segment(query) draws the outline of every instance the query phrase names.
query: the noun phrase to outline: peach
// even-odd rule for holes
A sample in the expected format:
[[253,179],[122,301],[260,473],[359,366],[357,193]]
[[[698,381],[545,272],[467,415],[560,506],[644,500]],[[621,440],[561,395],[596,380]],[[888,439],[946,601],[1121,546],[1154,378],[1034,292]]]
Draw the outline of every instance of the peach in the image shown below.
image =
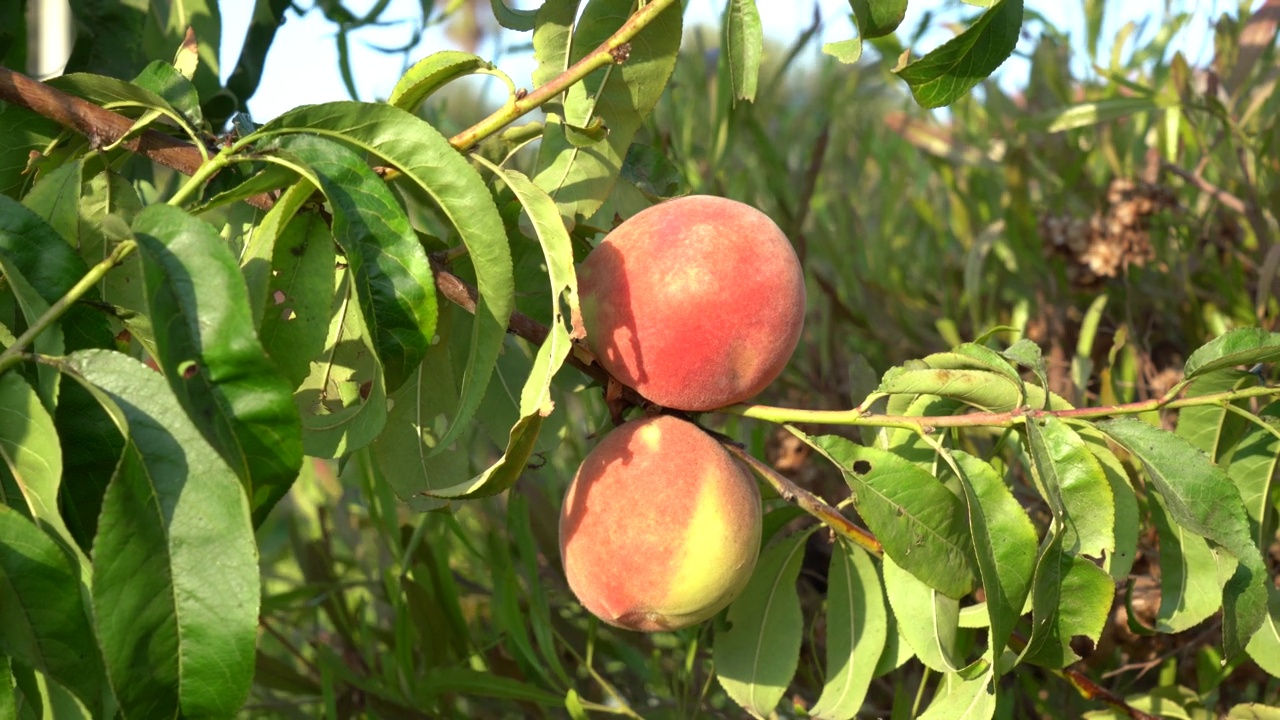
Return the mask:
[[704,411],[747,400],[761,391],[781,373],[798,343],[804,321],[805,291],[803,272],[789,240],[765,214],[741,202],[710,196],[689,196],[664,202],[641,211],[611,231],[578,268],[578,277],[587,345],[609,373],[657,405],[688,411]]
[[610,625],[645,632],[680,629],[708,619],[732,601],[747,583],[756,563],[761,532],[761,498],[753,478],[718,442],[690,422],[662,415],[628,422],[608,434],[586,457],[567,493],[560,516],[560,548],[566,579],[583,606]]

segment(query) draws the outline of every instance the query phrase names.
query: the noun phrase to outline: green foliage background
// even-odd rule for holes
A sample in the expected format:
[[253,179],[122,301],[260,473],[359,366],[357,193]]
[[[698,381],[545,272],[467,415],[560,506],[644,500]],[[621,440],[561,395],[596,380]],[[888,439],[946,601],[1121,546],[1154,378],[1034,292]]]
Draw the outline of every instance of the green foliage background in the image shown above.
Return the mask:
[[[486,127],[478,103],[447,83],[478,72],[524,86],[466,52],[438,53],[412,67],[386,104],[313,105],[211,142],[195,182],[116,147],[100,148],[11,102],[0,108],[0,345],[9,348],[83,279],[90,288],[18,357],[0,361],[0,580],[0,713],[9,716],[499,717],[626,716],[932,717],[1273,717],[1280,702],[1275,474],[1280,448],[1274,360],[1280,200],[1274,4],[1216,18],[1214,62],[1197,69],[1168,47],[1199,16],[1165,13],[1158,34],[1124,35],[1085,77],[1073,77],[1068,39],[1006,0],[974,13],[964,35],[903,67],[900,3],[851,2],[859,37],[823,48],[831,58],[810,67],[796,60],[815,43],[816,26],[785,48],[764,45],[752,1],[729,0],[723,28],[687,27],[666,11],[630,43],[626,61],[592,73],[510,128]],[[642,636],[605,627],[576,605],[558,566],[557,511],[565,486],[611,415],[596,381],[572,368],[576,287],[571,269],[603,231],[659,199],[689,192],[729,196],[767,211],[794,242],[810,283],[806,334],[790,366],[760,403],[701,418],[794,483],[844,510],[879,538],[872,548],[764,488],[768,513],[759,572],[740,601],[714,621],[685,631]],[[73,7],[88,29],[68,68],[127,79],[71,74],[50,84],[183,138],[217,131],[253,90],[282,2],[259,1],[238,73],[217,84],[217,4],[184,4],[189,17],[150,6],[82,0]],[[503,25],[531,32],[542,87],[617,31],[633,4],[594,0],[574,23],[575,3],[549,2],[536,13],[491,5]],[[1030,33],[1030,81],[1012,94],[986,79],[1022,33]],[[484,6],[424,3],[424,19],[463,24]],[[378,19],[323,2],[339,38]],[[441,267],[480,292],[470,309],[445,300]],[[506,332],[514,311],[545,326],[540,344]],[[1092,54],[1107,4],[1084,2]],[[115,32],[138,41],[106,59],[99,39]],[[5,67],[20,67],[24,45],[0,45]],[[167,62],[190,24],[200,41]],[[1099,420],[1120,403],[1136,418]],[[273,192],[269,210],[242,201]]]

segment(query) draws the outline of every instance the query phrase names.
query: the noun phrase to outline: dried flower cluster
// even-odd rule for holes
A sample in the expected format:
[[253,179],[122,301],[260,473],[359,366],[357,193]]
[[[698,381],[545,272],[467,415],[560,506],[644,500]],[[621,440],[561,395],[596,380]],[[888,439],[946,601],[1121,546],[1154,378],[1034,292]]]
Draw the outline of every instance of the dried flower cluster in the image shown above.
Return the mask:
[[1172,190],[1162,185],[1117,178],[1108,185],[1105,208],[1086,218],[1045,213],[1039,218],[1039,228],[1048,255],[1063,255],[1068,261],[1068,278],[1073,285],[1084,287],[1099,283],[1104,278],[1114,277],[1130,265],[1142,266],[1156,257],[1150,236],[1151,218],[1155,213],[1177,207],[1177,200]]

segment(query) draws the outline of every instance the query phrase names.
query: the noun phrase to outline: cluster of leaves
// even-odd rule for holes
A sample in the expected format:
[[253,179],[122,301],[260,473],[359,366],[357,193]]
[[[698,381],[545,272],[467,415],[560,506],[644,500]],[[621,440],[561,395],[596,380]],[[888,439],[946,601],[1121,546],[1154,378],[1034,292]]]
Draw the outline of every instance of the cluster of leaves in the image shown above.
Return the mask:
[[[796,677],[806,636],[797,579],[816,524],[791,532],[802,510],[771,496],[761,561],[748,589],[715,626],[638,641],[600,628],[574,607],[554,568],[556,492],[528,481],[539,463],[563,485],[608,413],[565,363],[580,362],[573,263],[611,221],[684,189],[713,190],[775,209],[822,285],[837,309],[869,269],[811,229],[859,227],[836,202],[850,178],[819,179],[812,163],[793,185],[786,150],[760,140],[773,124],[805,116],[830,126],[833,95],[789,107],[776,97],[789,60],[762,86],[763,38],[754,2],[730,0],[715,73],[679,59],[683,20],[671,1],[550,1],[534,12],[492,5],[504,26],[531,33],[538,66],[530,94],[481,57],[449,50],[414,64],[385,103],[307,105],[207,148],[219,96],[200,87],[209,35],[124,80],[72,72],[49,85],[132,118],[131,138],[160,129],[187,139],[201,166],[190,181],[146,164],[115,143],[69,133],[14,103],[0,111],[0,401],[1,559],[0,700],[22,715],[232,715],[251,693],[262,709],[308,701],[334,717],[362,712],[405,717],[566,710],[636,714],[626,698],[653,696],[662,713],[740,707],[769,716],[794,682],[816,690],[810,716],[852,717],[876,681],[911,661],[941,675],[928,717],[991,717],[1008,698],[1000,681],[1033,666],[1059,671],[1077,659],[1072,638],[1100,639],[1115,591],[1139,553],[1141,518],[1150,516],[1160,536],[1162,605],[1150,632],[1179,632],[1221,611],[1225,656],[1278,673],[1280,604],[1262,554],[1275,534],[1276,408],[1249,401],[1275,392],[1263,375],[1236,369],[1280,357],[1280,338],[1261,330],[1232,330],[1189,356],[1181,381],[1141,409],[1184,403],[1175,434],[1140,420],[1093,421],[1081,383],[1072,409],[1032,341],[963,343],[887,371],[855,411],[825,415],[757,407],[734,412],[782,424],[839,472],[876,543],[837,539],[825,580],[825,657],[816,681]],[[1022,3],[998,0],[950,43],[894,70],[922,106],[960,99],[1014,49]],[[455,79],[480,72],[504,79],[511,97],[490,117],[450,139],[411,112]],[[955,203],[950,221],[922,220],[967,238],[977,296],[994,239],[976,241],[959,192],[968,181],[991,191],[972,202],[989,224],[1007,207],[981,158],[944,186]],[[860,38],[826,49],[848,61],[873,37],[887,58],[906,3],[851,3]],[[808,435],[790,422],[881,425],[863,446],[840,434]],[[920,134],[866,148],[859,167],[891,166]],[[730,417],[726,428],[764,456],[766,424]],[[766,169],[764,185],[740,186],[761,174],[728,172],[731,158],[753,158]],[[1076,105],[1049,121],[1054,132],[1088,127]],[[1116,116],[1118,104],[1094,102],[1093,124]],[[1020,325],[1013,317],[986,318],[971,297],[970,319]],[[506,127],[537,106],[544,122]],[[1007,226],[1026,226],[1016,195]],[[820,311],[824,333],[839,334],[830,312]],[[288,495],[289,523],[270,511]],[[861,69],[837,68],[829,78],[857,78]],[[1128,710],[1153,700],[1109,698]]]

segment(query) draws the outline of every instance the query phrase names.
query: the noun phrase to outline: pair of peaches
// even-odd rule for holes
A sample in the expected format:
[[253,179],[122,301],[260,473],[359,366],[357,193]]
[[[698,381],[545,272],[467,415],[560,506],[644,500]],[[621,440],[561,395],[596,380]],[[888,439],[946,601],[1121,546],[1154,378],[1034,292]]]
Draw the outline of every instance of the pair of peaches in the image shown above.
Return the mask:
[[[577,271],[587,346],[611,375],[657,406],[688,413],[706,411],[745,401],[760,392],[781,373],[800,339],[805,309],[804,277],[790,241],[766,215],[748,205],[718,197],[690,196],[652,206],[619,225],[592,251]],[[747,584],[758,556],[761,528],[761,500],[753,475],[713,438],[692,423],[665,413],[627,422],[608,433],[586,457],[565,497],[560,519],[560,549],[568,583],[585,608],[611,625],[641,631],[673,630],[702,622],[727,605]]]

